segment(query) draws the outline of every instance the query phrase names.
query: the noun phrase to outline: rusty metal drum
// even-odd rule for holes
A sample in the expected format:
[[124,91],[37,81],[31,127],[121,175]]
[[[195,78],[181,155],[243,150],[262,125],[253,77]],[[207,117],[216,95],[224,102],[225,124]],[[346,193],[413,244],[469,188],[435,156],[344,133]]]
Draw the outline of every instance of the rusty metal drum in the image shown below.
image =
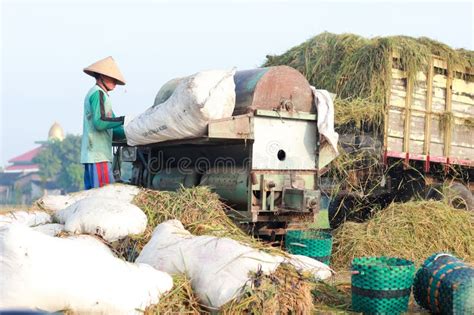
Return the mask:
[[239,71],[235,74],[234,79],[236,86],[236,104],[233,115],[252,113],[257,109],[275,110],[280,109],[291,111],[304,112],[314,112],[312,104],[313,98],[309,83],[303,75],[295,69],[288,66],[278,66],[274,67],[260,68],[255,69]]
[[[313,102],[313,98],[309,83],[303,75],[295,69],[288,66],[274,66],[276,67],[259,68],[241,71],[237,71],[234,77],[236,96],[236,104],[233,115],[238,115],[252,113],[257,109],[272,110],[282,110],[298,112],[307,112],[314,113]],[[155,100],[154,107],[165,101],[170,97],[176,87],[183,78],[176,78],[165,83],[158,93]]]

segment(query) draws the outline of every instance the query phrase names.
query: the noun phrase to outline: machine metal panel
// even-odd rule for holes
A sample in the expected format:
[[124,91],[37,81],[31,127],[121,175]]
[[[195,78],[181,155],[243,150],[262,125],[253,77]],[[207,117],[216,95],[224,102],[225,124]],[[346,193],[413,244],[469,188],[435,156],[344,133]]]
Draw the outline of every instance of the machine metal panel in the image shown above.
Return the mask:
[[231,116],[233,117],[223,119],[210,121],[208,128],[208,136],[211,138],[236,139],[252,139],[253,137],[251,125],[251,117],[247,115],[242,115],[238,116]]
[[253,127],[254,129],[254,138],[252,162],[252,168],[262,170],[317,170],[316,160],[317,134],[316,121],[310,121],[265,117],[254,117]]
[[255,116],[263,116],[288,119],[310,120],[316,121],[318,119],[317,118],[316,114],[313,114],[305,112],[300,112],[292,111],[294,112],[283,111],[267,110],[257,109],[254,113]]
[[309,190],[301,189],[287,188],[283,190],[283,203],[282,207],[289,210],[306,211],[313,210],[319,211],[320,190]]

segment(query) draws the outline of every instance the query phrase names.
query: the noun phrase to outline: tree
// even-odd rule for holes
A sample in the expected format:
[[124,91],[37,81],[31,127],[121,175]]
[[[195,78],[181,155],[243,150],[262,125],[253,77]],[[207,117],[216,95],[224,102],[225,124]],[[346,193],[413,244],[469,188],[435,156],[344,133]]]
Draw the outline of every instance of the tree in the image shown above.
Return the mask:
[[67,192],[77,191],[83,189],[83,168],[80,162],[81,136],[73,135],[67,135],[65,139],[61,141],[57,140],[53,140],[47,143],[44,149],[34,158],[34,162],[39,164],[39,174],[43,181],[55,181],[58,187],[65,190]]

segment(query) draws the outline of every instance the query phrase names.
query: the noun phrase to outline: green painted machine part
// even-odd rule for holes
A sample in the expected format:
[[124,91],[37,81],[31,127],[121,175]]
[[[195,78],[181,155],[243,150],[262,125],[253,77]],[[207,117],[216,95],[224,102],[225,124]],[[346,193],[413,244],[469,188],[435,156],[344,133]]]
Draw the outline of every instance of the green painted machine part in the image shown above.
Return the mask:
[[319,209],[320,191],[318,190],[301,189],[285,188],[283,191],[283,201],[282,208],[290,210],[311,209]]
[[174,191],[178,189],[182,186],[189,188],[195,186],[199,183],[199,175],[196,171],[192,169],[180,170],[176,168],[172,169],[158,172],[153,178],[152,182],[152,186],[154,189],[168,191]]
[[239,207],[246,206],[248,201],[248,174],[240,168],[229,170],[209,169],[202,177],[200,185],[204,186],[208,186],[224,200],[228,202],[230,205]]

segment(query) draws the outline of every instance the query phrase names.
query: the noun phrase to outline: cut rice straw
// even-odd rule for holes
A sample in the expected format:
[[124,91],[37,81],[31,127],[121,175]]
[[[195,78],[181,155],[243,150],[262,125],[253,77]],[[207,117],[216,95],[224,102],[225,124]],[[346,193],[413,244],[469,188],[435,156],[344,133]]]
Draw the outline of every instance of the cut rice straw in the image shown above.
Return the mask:
[[455,209],[440,201],[411,201],[406,203],[393,203],[387,208],[379,212],[371,219],[363,223],[346,222],[335,231],[332,261],[335,268],[347,268],[354,257],[375,256],[389,256],[405,258],[413,261],[417,264],[421,264],[427,257],[437,252],[449,252],[470,263],[474,263],[474,217],[470,212]]
[[243,288],[240,297],[224,305],[221,310],[222,314],[253,314],[257,315],[262,314],[310,314],[313,309],[312,295],[311,293],[314,283],[310,280],[310,275],[306,275],[297,271],[293,266],[286,264],[281,264],[273,274],[269,275],[265,275],[260,272],[252,275],[249,283]]
[[162,314],[181,314],[192,315],[205,314],[207,313],[200,304],[192,289],[190,280],[184,275],[176,275],[172,277],[174,285],[172,289],[161,297],[158,304],[148,307],[145,311],[145,315]]
[[[161,222],[172,219],[180,220],[186,229],[194,235],[209,235],[219,237],[229,237],[251,247],[278,255],[288,255],[280,249],[272,247],[257,240],[240,229],[230,218],[239,215],[220,201],[217,194],[213,193],[206,187],[195,187],[187,189],[183,188],[176,192],[163,192],[143,189],[134,199],[134,203],[144,211],[148,218],[148,226],[144,236],[131,238],[124,242],[125,246],[121,251],[129,260],[133,260],[136,255],[150,238],[154,228]],[[278,311],[284,314],[301,314],[310,312],[312,308],[312,299],[311,290],[313,286],[312,275],[300,273],[292,266],[282,263],[273,274],[264,276],[261,272],[251,276],[248,284],[243,287],[240,297],[223,306],[219,312],[226,314],[246,313],[257,314],[273,314]],[[189,280],[178,276],[174,289],[164,297],[159,304],[149,309],[148,314],[173,312],[180,308],[186,313],[214,311],[199,304],[192,293]],[[130,248],[133,248],[134,255],[130,255]],[[173,307],[173,301],[176,301],[176,307]]]
[[206,235],[220,237],[229,237],[241,243],[266,252],[285,256],[288,254],[279,249],[263,243],[249,235],[235,224],[233,219],[238,220],[241,216],[237,211],[232,209],[219,200],[218,195],[210,191],[207,187],[198,186],[191,188],[182,188],[175,192],[167,192],[145,189],[141,190],[135,198],[133,202],[144,211],[148,218],[148,226],[143,236],[133,238],[134,252],[139,252],[150,238],[155,227],[159,224],[167,220],[175,219],[179,220],[188,231],[197,236],[202,235]]

